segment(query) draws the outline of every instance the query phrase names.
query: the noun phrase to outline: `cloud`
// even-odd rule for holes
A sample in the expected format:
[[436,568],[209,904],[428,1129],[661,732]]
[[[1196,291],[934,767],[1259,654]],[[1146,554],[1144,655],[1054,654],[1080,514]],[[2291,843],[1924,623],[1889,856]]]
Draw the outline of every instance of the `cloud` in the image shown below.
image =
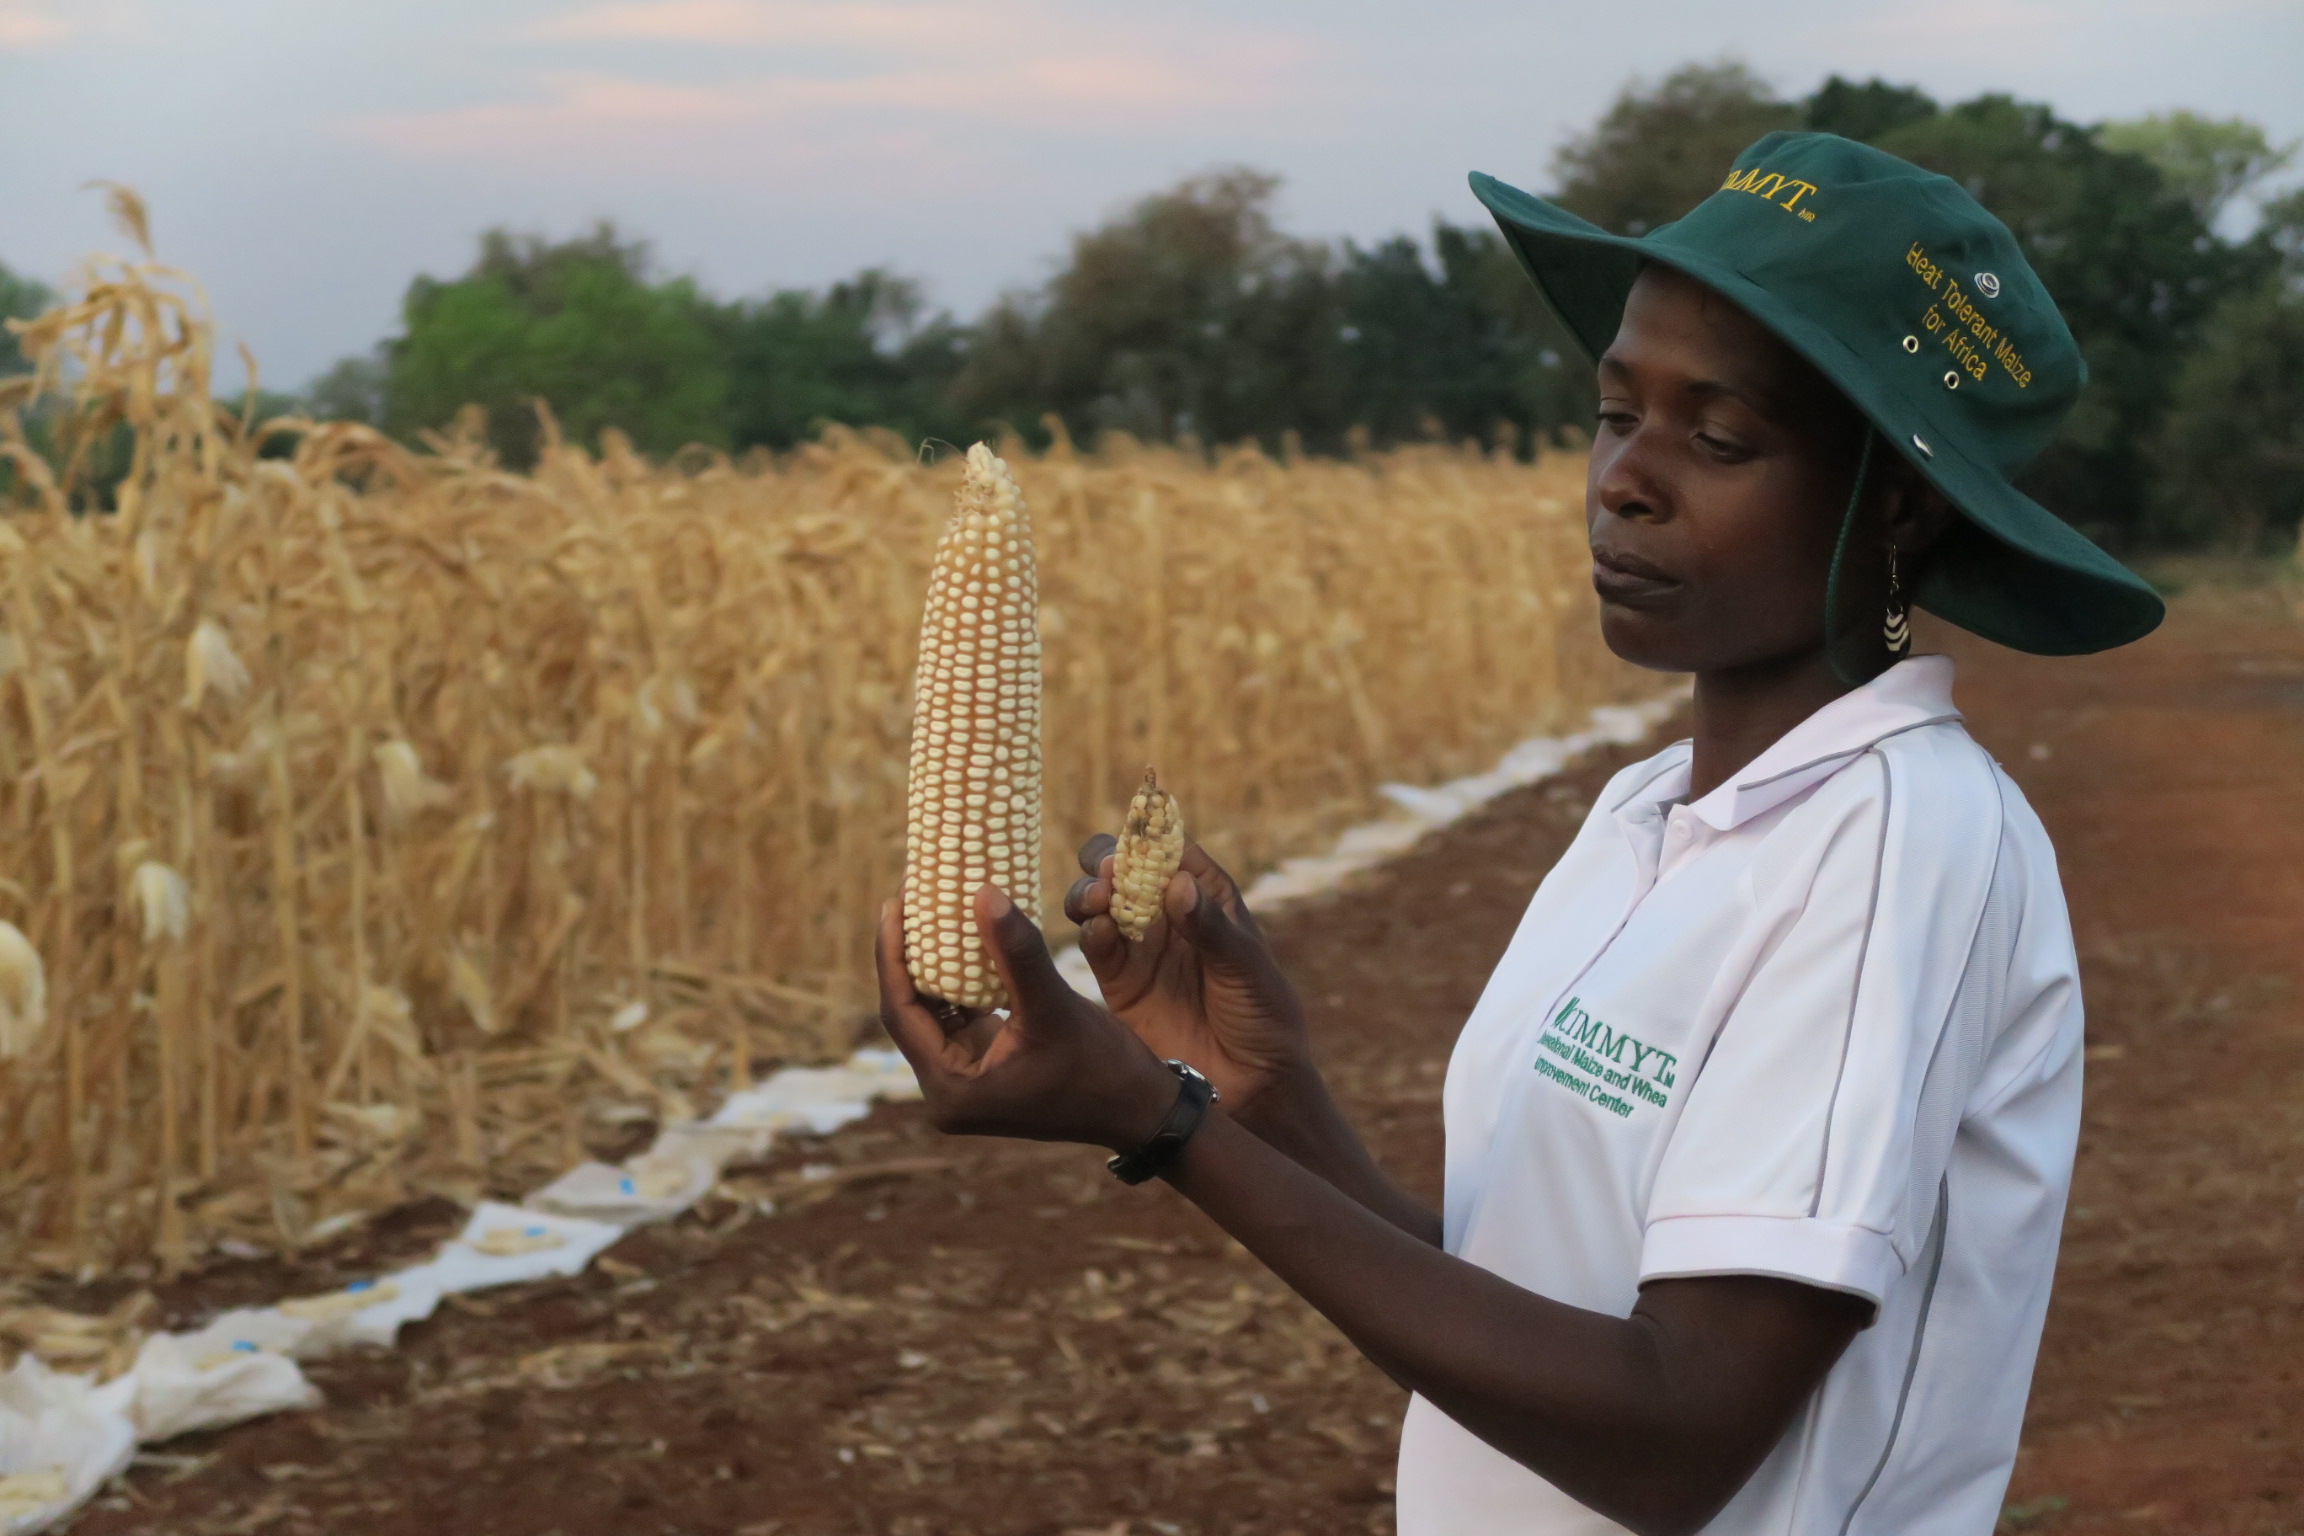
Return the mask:
[[37,0],[0,0],[0,51],[29,51],[61,39],[68,30],[66,23]]
[[[539,34],[549,43],[589,49],[590,67],[548,68],[520,49],[491,72],[488,98],[450,106],[376,113],[340,121],[339,129],[402,158],[559,167],[646,162],[690,179],[773,158],[784,164],[845,145],[853,171],[880,171],[888,143],[963,138],[1001,127],[1067,134],[1135,131],[1234,116],[1266,117],[1304,89],[1310,46],[1299,39],[1173,11],[1097,25],[1057,0],[618,0],[555,20]],[[683,46],[672,55],[634,56],[632,45],[645,40]]]
[[0,0],[0,53],[49,51],[62,44],[88,54],[91,44],[145,46],[155,40],[149,0]]
[[875,3],[871,0],[628,0],[590,8],[544,24],[533,34],[541,38],[589,41],[654,41],[726,45],[837,44],[895,45],[913,49],[978,41],[1017,21],[1016,6],[975,3]]
[[355,136],[408,156],[490,159],[542,150],[557,155],[623,150],[656,153],[673,140],[704,133],[803,134],[868,117],[887,129],[935,124],[1093,129],[1139,125],[1264,98],[1256,80],[1190,70],[1163,60],[1128,55],[1088,54],[1018,59],[996,69],[913,67],[839,78],[757,76],[729,84],[695,85],[656,82],[600,73],[556,72],[539,76],[528,100],[495,101],[420,112],[371,114],[344,124]]

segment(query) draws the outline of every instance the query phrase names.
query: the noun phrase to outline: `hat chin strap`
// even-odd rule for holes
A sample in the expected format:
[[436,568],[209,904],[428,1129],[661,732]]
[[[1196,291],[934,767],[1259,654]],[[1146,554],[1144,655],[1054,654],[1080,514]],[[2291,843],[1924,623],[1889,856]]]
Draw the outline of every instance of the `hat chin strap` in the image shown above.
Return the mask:
[[[1870,681],[1886,668],[1874,666],[1858,675],[1850,668],[1836,625],[1840,602],[1843,568],[1852,540],[1854,527],[1867,485],[1878,433],[1868,421],[1851,490],[1838,534],[1827,584],[1825,623],[1825,648],[1828,661],[1837,680],[1854,689]],[[1867,633],[1860,624],[1854,632],[1860,636]]]

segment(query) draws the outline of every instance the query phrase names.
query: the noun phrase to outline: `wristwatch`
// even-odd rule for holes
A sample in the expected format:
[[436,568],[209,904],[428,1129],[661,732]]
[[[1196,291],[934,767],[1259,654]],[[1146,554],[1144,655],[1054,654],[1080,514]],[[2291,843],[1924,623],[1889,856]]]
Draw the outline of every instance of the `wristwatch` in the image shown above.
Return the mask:
[[1125,1184],[1137,1185],[1166,1173],[1201,1123],[1209,1105],[1220,1099],[1220,1094],[1203,1074],[1183,1061],[1170,1059],[1163,1064],[1180,1079],[1180,1090],[1176,1102],[1152,1137],[1137,1149],[1111,1157],[1108,1169]]

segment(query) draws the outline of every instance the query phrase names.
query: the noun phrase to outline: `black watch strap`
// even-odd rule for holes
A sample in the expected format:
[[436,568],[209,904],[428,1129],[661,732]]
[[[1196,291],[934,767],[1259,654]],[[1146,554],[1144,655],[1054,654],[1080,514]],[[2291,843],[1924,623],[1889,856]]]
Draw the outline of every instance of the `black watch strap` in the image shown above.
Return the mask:
[[1164,1063],[1181,1081],[1177,1100],[1162,1123],[1149,1140],[1136,1149],[1113,1156],[1106,1165],[1124,1184],[1137,1185],[1164,1174],[1202,1123],[1207,1107],[1221,1097],[1205,1076],[1184,1062],[1170,1059]]

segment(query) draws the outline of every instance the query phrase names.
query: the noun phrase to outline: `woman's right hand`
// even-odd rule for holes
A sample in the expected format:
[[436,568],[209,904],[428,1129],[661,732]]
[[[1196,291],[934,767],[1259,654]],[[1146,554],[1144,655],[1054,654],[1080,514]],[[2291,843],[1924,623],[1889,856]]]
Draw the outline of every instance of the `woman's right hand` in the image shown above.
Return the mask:
[[1313,1080],[1302,1007],[1248,911],[1236,883],[1197,843],[1189,846],[1164,895],[1163,910],[1140,943],[1127,940],[1111,918],[1113,838],[1107,834],[1089,839],[1078,855],[1085,876],[1066,894],[1065,914],[1080,927],[1080,947],[1097,978],[1107,1007],[1160,1057],[1187,1061],[1208,1076],[1232,1115],[1252,1120],[1251,1105],[1270,1103]]

